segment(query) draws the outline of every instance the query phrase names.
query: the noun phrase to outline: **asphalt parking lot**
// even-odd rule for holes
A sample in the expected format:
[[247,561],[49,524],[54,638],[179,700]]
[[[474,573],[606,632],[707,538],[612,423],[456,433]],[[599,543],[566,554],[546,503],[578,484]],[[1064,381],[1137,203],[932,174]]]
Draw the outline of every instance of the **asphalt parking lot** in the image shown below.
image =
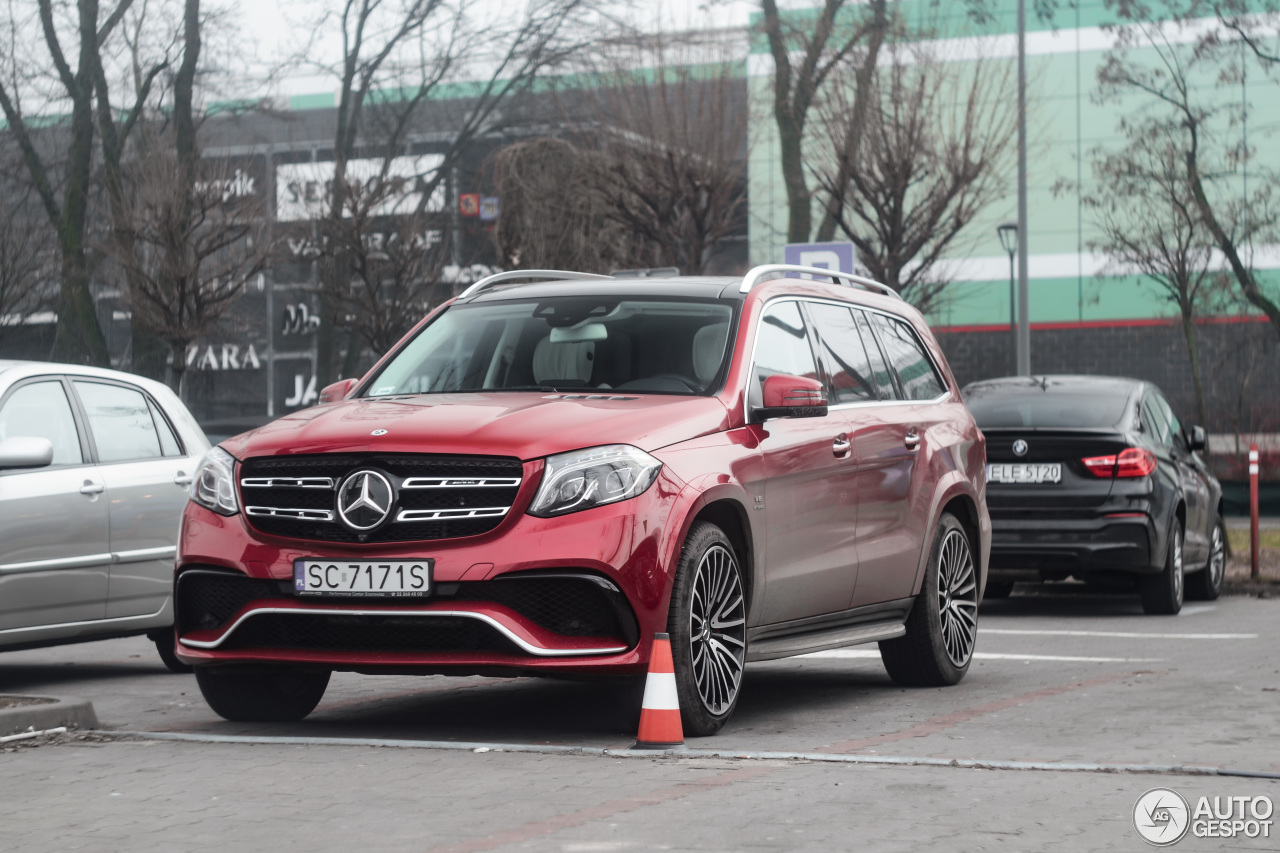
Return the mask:
[[[71,738],[1,754],[0,849],[179,849],[260,850],[268,844],[323,850],[363,845],[393,850],[878,849],[1146,850],[1131,821],[1134,802],[1145,790],[1167,786],[1188,797],[1266,795],[1280,801],[1280,780],[1194,774],[1199,767],[1280,773],[1280,601],[1236,596],[1186,607],[1178,617],[1144,617],[1135,598],[1062,592],[984,604],[977,658],[966,680],[953,688],[905,690],[888,681],[873,646],[752,665],[738,712],[720,736],[688,743],[723,757],[632,757],[504,751],[501,745],[626,749],[634,740],[612,692],[597,686],[544,680],[336,675],[319,709],[302,724],[230,724],[207,710],[191,676],[168,674],[145,639],[129,639],[0,655],[0,692],[91,698],[105,729],[233,741]],[[1278,838],[1188,838],[1176,846],[1187,850],[1280,849]],[[295,737],[454,742],[465,750],[282,742]],[[1170,765],[1186,768],[1175,775],[1117,771],[1117,765]],[[1047,769],[972,769],[950,761],[1003,767],[1029,762]],[[788,756],[724,758],[764,752]]]

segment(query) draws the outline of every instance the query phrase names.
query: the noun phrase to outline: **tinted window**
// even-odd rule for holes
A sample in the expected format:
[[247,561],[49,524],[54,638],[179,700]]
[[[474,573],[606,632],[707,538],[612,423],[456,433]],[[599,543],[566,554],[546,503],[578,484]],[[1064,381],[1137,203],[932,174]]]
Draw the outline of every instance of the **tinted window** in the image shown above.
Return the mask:
[[752,384],[749,402],[753,408],[761,406],[763,399],[763,383],[768,376],[781,374],[817,379],[817,370],[809,343],[805,325],[796,302],[787,301],[774,304],[768,307],[760,322],[755,355],[755,378]]
[[0,410],[0,440],[16,437],[40,437],[49,439],[53,445],[53,465],[80,464],[83,458],[73,414],[61,383],[57,381],[44,381],[24,385],[13,392]]
[[865,350],[870,360],[871,368],[871,379],[877,390],[880,399],[891,400],[898,398],[897,392],[879,346],[869,326],[866,313],[860,310],[854,309],[854,313]]
[[824,303],[808,303],[806,309],[815,326],[819,342],[819,357],[830,384],[830,402],[834,404],[874,400],[878,397],[871,377],[872,369],[850,308]]
[[1130,393],[1128,389],[1111,388],[1087,389],[1077,386],[1067,389],[1047,383],[1012,386],[982,385],[970,386],[966,391],[966,403],[979,426],[985,428],[1047,428],[1116,427],[1124,416]]
[[153,421],[156,427],[163,455],[167,457],[182,456],[182,449],[170,425],[155,401],[148,398],[147,402],[150,408]]
[[1154,440],[1162,444],[1168,444],[1170,437],[1170,425],[1162,409],[1151,394],[1144,396],[1141,410],[1143,427]]
[[887,358],[896,373],[905,398],[911,400],[932,400],[944,393],[945,387],[935,370],[921,343],[909,324],[904,321],[875,313],[869,313],[868,317],[880,340]]
[[723,374],[734,311],[730,305],[714,301],[595,296],[485,302],[453,306],[421,331],[376,377],[368,396],[485,391],[559,389],[609,389],[631,393],[707,394],[715,391]]
[[1156,402],[1169,425],[1171,437],[1181,435],[1182,431],[1182,426],[1166,399],[1158,392],[1154,394]]
[[105,463],[162,457],[160,442],[146,399],[140,391],[119,386],[77,380],[74,384],[84,406],[100,461]]

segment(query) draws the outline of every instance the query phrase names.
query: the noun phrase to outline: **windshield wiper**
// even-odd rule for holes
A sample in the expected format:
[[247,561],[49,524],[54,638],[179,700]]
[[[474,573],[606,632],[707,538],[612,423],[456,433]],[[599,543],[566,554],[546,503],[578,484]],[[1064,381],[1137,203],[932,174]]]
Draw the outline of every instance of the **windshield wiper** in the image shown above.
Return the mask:
[[469,389],[460,393],[474,392],[475,393],[490,393],[514,391],[517,392],[539,392],[560,393],[560,389],[551,386],[541,385],[525,385],[523,386],[513,386],[489,388]]

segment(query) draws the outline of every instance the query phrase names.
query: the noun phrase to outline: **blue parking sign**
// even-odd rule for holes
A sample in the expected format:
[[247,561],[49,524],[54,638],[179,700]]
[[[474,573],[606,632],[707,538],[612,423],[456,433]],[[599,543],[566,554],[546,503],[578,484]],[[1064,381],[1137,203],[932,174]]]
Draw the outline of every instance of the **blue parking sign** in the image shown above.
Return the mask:
[[854,264],[855,256],[853,243],[849,242],[830,242],[826,243],[812,243],[786,244],[784,251],[784,264],[828,269],[851,274],[855,273]]

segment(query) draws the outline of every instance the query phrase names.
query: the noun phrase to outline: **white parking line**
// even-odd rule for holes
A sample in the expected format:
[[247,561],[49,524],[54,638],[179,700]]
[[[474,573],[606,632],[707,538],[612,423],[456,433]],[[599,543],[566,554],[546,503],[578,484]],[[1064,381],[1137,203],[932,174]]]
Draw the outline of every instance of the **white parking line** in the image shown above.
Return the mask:
[[[1003,660],[1016,661],[1087,662],[1106,663],[1159,662],[1163,659],[1144,658],[1067,656],[1024,654],[992,653],[976,652],[973,657],[978,660]],[[803,658],[847,659],[879,659],[880,655],[879,651],[856,649],[838,649],[811,653],[799,656]]]
[[1161,639],[1213,640],[1256,639],[1258,634],[1216,633],[1168,633],[1122,632],[1068,630],[1036,630],[979,628],[981,634],[1032,636],[1060,636],[1126,638]]

